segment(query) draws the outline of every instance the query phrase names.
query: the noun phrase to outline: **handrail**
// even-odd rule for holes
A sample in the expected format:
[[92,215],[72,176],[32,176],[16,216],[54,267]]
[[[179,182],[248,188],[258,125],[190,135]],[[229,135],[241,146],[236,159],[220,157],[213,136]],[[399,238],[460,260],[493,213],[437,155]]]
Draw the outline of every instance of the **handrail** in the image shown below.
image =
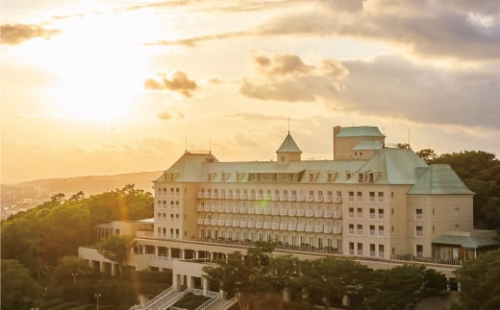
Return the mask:
[[212,305],[220,299],[218,298],[211,298],[204,303],[195,309],[196,310],[202,310],[206,309]]
[[166,310],[176,303],[178,301],[188,293],[188,290],[185,290],[180,293],[180,294],[169,300],[167,304],[162,306],[161,310]]
[[235,297],[233,297],[227,304],[219,309],[217,310],[226,310],[230,308],[232,306],[238,302],[237,298]]
[[129,310],[141,310],[146,309],[151,306],[158,301],[164,297],[169,294],[174,290],[174,286],[173,285],[169,287],[169,288],[157,295],[153,298],[144,304],[140,305],[136,305],[132,306]]

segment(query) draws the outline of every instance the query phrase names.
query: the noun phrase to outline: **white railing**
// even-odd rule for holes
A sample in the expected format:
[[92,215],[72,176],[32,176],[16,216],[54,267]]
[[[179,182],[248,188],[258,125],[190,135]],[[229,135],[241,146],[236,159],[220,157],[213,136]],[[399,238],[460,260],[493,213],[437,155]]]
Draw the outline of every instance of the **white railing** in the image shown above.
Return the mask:
[[231,299],[227,304],[223,306],[219,309],[217,310],[226,310],[228,309],[238,302],[237,298],[235,297]]
[[188,290],[186,290],[180,293],[180,294],[169,300],[168,301],[167,303],[161,306],[163,308],[158,308],[162,310],[167,310],[168,309],[183,297],[188,293]]
[[169,294],[174,291],[174,286],[171,286],[171,287],[159,294],[150,300],[146,303],[142,305],[136,305],[132,306],[129,310],[139,310],[146,309],[151,306],[155,303]]
[[295,216],[297,214],[297,210],[295,209],[288,209],[288,216]]

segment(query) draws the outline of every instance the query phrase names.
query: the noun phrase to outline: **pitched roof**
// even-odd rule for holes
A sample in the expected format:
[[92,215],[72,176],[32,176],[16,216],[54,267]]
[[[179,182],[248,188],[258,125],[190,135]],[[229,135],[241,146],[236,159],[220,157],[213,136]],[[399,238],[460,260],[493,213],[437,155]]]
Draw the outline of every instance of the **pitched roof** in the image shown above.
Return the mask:
[[420,168],[417,170],[418,180],[407,194],[445,194],[466,195],[470,195],[474,194],[462,181],[449,165],[441,164],[437,164],[424,168]]
[[490,238],[486,238],[477,236],[470,236],[448,235],[443,235],[431,241],[434,244],[455,245],[459,245],[463,248],[476,249],[482,247],[500,245],[500,242],[494,240]]
[[302,153],[302,152],[299,148],[290,134],[289,132],[288,134],[277,151],[275,152],[280,153]]
[[366,137],[386,137],[379,131],[378,127],[364,126],[360,126],[358,127],[342,127],[336,136],[337,137],[361,137],[365,136]]
[[166,174],[170,173],[171,174],[175,175],[175,182],[199,182],[202,178],[202,164],[206,162],[219,162],[211,153],[193,153],[187,151],[174,164],[157,179],[153,182],[162,182],[166,181]]

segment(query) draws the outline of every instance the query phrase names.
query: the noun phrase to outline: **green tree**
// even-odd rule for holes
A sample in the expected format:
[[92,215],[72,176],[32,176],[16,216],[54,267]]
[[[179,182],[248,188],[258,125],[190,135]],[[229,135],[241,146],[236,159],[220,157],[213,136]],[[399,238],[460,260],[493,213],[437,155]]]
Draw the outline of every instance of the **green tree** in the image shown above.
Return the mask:
[[203,268],[204,273],[204,277],[213,282],[218,284],[220,288],[226,292],[229,298],[236,297],[241,310],[249,310],[257,299],[259,294],[263,292],[268,291],[270,287],[265,280],[266,268],[269,264],[271,254],[275,247],[275,243],[269,242],[256,242],[254,246],[247,251],[247,255],[243,256],[241,252],[235,252],[228,255],[228,259],[221,261],[217,267],[207,266]]
[[433,149],[427,148],[416,152],[417,155],[428,164],[429,164],[438,157],[437,156],[437,155]]
[[460,309],[476,309],[481,310],[496,309],[500,309],[500,250],[494,250],[478,256],[475,260],[468,260],[464,261],[462,267],[456,271],[457,281],[461,284],[460,301]]
[[122,274],[122,268],[123,264],[127,258],[131,248],[132,244],[132,238],[129,236],[122,236],[114,235],[109,237],[98,242],[96,246],[99,253],[100,253],[105,257],[118,264],[120,277]]
[[283,292],[287,287],[291,286],[297,276],[298,276],[297,272],[299,262],[297,258],[295,258],[290,255],[283,255],[281,256],[271,257],[269,264],[266,269],[264,277],[265,280],[272,288],[277,298],[277,306],[279,310],[283,310],[284,306],[283,299]]
[[2,309],[29,309],[37,305],[41,295],[41,289],[37,282],[32,278],[28,269],[15,260],[1,260],[1,286],[2,290],[1,295],[1,303]]

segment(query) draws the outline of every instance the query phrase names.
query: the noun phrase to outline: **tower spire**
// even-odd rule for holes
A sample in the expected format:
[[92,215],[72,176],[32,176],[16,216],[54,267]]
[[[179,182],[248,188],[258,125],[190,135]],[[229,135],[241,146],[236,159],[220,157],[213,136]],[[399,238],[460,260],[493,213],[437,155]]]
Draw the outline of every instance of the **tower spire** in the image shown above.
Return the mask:
[[288,117],[288,134],[290,134],[290,117]]

